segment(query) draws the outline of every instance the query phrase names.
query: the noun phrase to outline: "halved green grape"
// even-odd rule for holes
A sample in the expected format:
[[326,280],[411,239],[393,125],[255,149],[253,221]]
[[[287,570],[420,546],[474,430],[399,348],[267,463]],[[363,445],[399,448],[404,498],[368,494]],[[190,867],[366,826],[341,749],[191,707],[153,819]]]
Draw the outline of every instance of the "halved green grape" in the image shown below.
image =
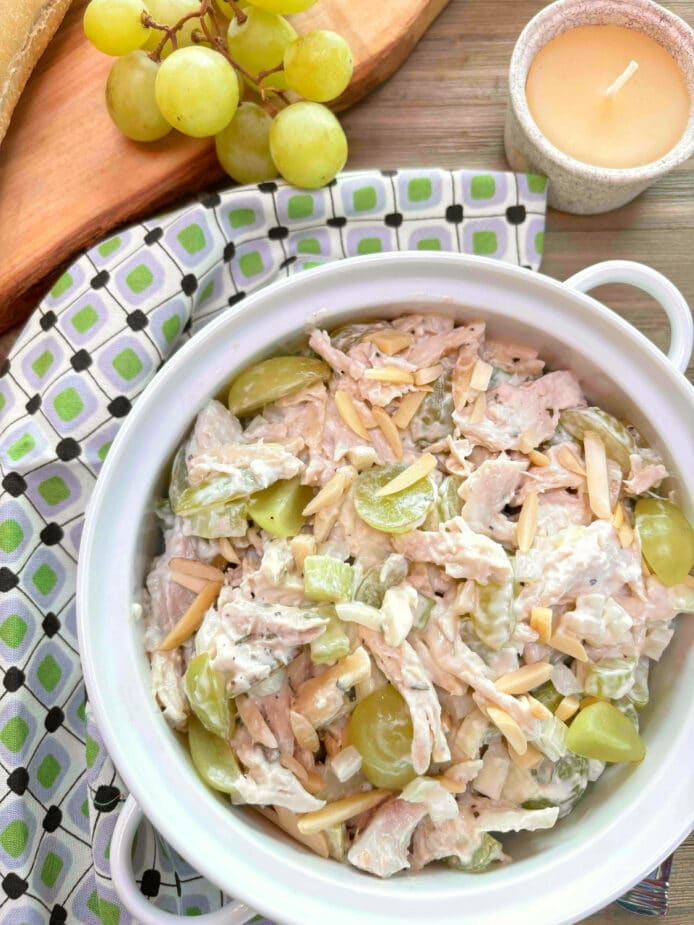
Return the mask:
[[108,111],[114,123],[121,132],[135,141],[148,142],[162,138],[171,131],[171,126],[162,115],[157,105],[155,95],[155,83],[159,65],[152,61],[144,51],[136,50],[116,60],[112,66],[106,84],[106,102]]
[[312,555],[305,558],[303,566],[304,586],[304,595],[307,600],[322,602],[343,602],[351,599],[354,571],[349,564],[329,555]]
[[599,435],[605,447],[607,456],[619,464],[625,477],[630,470],[630,454],[638,453],[638,444],[636,438],[619,420],[600,408],[596,407],[566,409],[560,413],[560,423],[564,430],[579,443],[583,442],[586,431],[592,431]]
[[[283,17],[252,5],[244,9],[246,19],[240,24],[235,17],[230,20],[227,33],[227,43],[230,53],[239,66],[255,77],[265,70],[270,70],[282,64],[285,50],[298,35],[292,25]],[[288,88],[283,70],[268,75],[260,81],[262,86],[282,90]]]
[[548,709],[554,713],[564,696],[558,692],[551,681],[547,681],[537,688],[533,690],[533,696],[543,704]]
[[694,530],[680,508],[668,501],[654,498],[641,498],[635,505],[635,525],[640,540],[644,558],[656,577],[666,586],[672,586],[684,581],[694,564]]
[[284,55],[284,70],[288,87],[306,99],[318,102],[326,102],[339,96],[348,86],[353,70],[353,62],[350,47],[344,38],[336,33],[328,30],[316,30],[299,36],[286,49]]
[[479,836],[479,841],[469,861],[463,863],[458,857],[452,856],[446,859],[447,864],[454,869],[471,873],[480,873],[503,855],[503,847],[501,843],[487,832],[481,832]]
[[302,356],[287,356],[268,359],[255,364],[247,368],[236,377],[231,384],[228,396],[228,406],[230,411],[237,416],[246,416],[259,410],[266,405],[316,383],[329,380],[331,373],[330,367],[321,360]]
[[372,468],[361,473],[355,483],[354,504],[357,514],[371,527],[384,533],[399,534],[414,529],[423,522],[436,499],[435,487],[430,477],[426,476],[407,488],[390,495],[379,497],[377,491],[406,468],[405,464],[399,464]]
[[274,118],[270,133],[270,148],[273,160],[283,178],[294,186],[311,189],[323,186],[331,181],[342,168],[347,160],[348,148],[346,136],[338,120],[330,110],[318,103],[301,101],[287,106]]
[[228,738],[231,734],[231,717],[235,715],[233,701],[230,703],[225,691],[225,684],[222,675],[210,666],[208,655],[203,653],[191,659],[184,677],[184,686],[189,703],[195,714],[209,732],[222,738]]
[[408,567],[407,560],[403,557],[391,557],[391,559],[367,571],[363,579],[360,583],[355,593],[355,600],[377,608],[381,607],[385,593],[390,588],[398,585],[407,577]]
[[185,134],[195,137],[204,137],[217,134],[230,122],[235,113],[239,99],[239,90],[236,74],[230,63],[218,52],[206,47],[193,46],[178,49],[161,63],[155,85],[156,102],[162,114],[172,126]]
[[194,716],[190,716],[188,722],[188,744],[193,763],[198,773],[205,783],[214,789],[226,793],[234,793],[241,773],[237,760],[233,751],[227,740],[221,738],[208,731],[200,721]]
[[248,513],[258,526],[277,537],[292,537],[300,532],[305,520],[302,512],[313,496],[312,488],[300,485],[300,476],[287,480],[280,480],[253,495],[248,504]]
[[245,500],[241,500],[205,508],[184,518],[188,526],[188,530],[192,535],[207,539],[215,539],[223,537],[240,537],[246,534],[248,527],[248,506]]
[[350,741],[362,756],[362,771],[373,786],[400,790],[416,777],[411,759],[413,729],[410,714],[404,699],[392,685],[388,684],[370,694],[357,704],[350,719],[349,728]]
[[231,178],[242,184],[257,183],[277,177],[277,170],[271,157],[269,145],[269,136],[272,119],[270,115],[257,104],[252,102],[241,102],[233,119],[215,138],[216,153],[221,165]]
[[636,660],[632,658],[604,658],[590,665],[584,680],[584,691],[589,695],[606,699],[619,699],[630,689],[636,664]]
[[567,734],[567,746],[572,752],[585,757],[607,762],[641,761],[645,755],[645,747],[643,742],[630,719],[608,701],[598,701],[580,711],[573,720]]
[[459,477],[451,475],[444,477],[440,485],[438,494],[437,507],[439,518],[442,523],[447,521],[460,514],[462,507],[462,500],[458,493],[458,489],[463,481]]
[[312,6],[317,0],[248,0],[254,6],[271,12],[285,15],[289,15],[302,12]]
[[316,664],[331,664],[347,656],[350,649],[350,639],[346,632],[344,624],[333,611],[328,616],[326,628],[324,632],[310,643],[310,650],[311,660]]
[[[200,6],[199,0],[146,0],[149,13],[154,21],[162,25],[172,26],[185,16],[198,10]],[[188,19],[176,33],[176,44],[178,48],[188,47],[194,45],[193,33],[202,31],[199,17]],[[162,30],[151,29],[149,37],[144,47],[146,51],[152,51],[159,45],[164,35]],[[166,58],[175,51],[170,41],[163,46],[161,57]],[[209,15],[205,20],[211,28],[212,24]]]
[[200,512],[246,496],[257,490],[259,486],[257,477],[249,470],[237,475],[219,475],[207,479],[195,486],[190,486],[184,489],[179,496],[177,502],[173,507],[176,514],[185,517],[189,517]]
[[112,56],[125,55],[142,47],[148,39],[151,30],[143,24],[143,14],[148,13],[148,8],[142,0],[91,0],[84,13],[83,24],[86,37],[99,51]]
[[515,627],[515,619],[513,611],[513,583],[510,581],[503,584],[498,584],[490,582],[485,586],[477,587],[477,605],[471,616],[475,631],[483,643],[493,650],[497,651],[507,643]]
[[414,441],[421,447],[445,438],[453,431],[453,421],[452,414],[454,409],[450,376],[441,376],[433,385],[432,391],[426,395],[410,424],[410,432]]

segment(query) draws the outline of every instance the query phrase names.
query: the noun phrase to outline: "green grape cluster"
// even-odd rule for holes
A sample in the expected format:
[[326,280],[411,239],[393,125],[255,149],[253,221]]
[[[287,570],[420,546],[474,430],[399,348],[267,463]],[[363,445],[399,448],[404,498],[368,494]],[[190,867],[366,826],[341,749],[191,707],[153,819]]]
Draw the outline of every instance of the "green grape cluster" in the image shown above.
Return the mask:
[[285,16],[304,11],[317,0],[90,0],[84,15],[84,32],[99,51],[116,57],[107,81],[106,98],[110,118],[126,137],[139,142],[156,142],[174,129],[192,137],[214,137],[218,161],[230,177],[240,183],[266,182],[280,174],[291,184],[314,189],[329,183],[347,162],[348,143],[339,121],[324,104],[342,95],[352,78],[353,62],[349,44],[338,34],[328,30],[315,30],[300,36]]

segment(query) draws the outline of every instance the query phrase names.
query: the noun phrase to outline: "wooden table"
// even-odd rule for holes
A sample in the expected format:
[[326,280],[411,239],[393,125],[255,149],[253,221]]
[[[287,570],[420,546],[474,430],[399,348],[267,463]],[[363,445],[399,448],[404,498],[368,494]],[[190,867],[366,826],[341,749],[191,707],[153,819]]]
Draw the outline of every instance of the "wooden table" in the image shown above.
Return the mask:
[[[502,133],[506,101],[507,69],[512,47],[523,26],[545,3],[534,0],[452,0],[398,74],[343,117],[350,144],[349,167],[398,167],[420,165],[505,168]],[[562,280],[588,264],[609,258],[625,258],[644,262],[663,272],[679,287],[689,302],[694,304],[694,163],[690,160],[628,206],[603,216],[581,217],[549,212],[543,271]],[[667,344],[667,328],[662,311],[645,295],[623,286],[608,286],[594,291],[597,297],[634,323],[661,348]],[[694,835],[675,855],[669,916],[659,920],[670,925],[691,925],[694,920]],[[637,918],[613,905],[585,920],[589,925],[633,925]],[[694,26],[694,2],[675,1],[662,3]],[[0,339],[0,354],[9,349],[18,332],[13,330]],[[688,371],[694,381],[694,365]],[[390,0],[396,10],[398,0]]]

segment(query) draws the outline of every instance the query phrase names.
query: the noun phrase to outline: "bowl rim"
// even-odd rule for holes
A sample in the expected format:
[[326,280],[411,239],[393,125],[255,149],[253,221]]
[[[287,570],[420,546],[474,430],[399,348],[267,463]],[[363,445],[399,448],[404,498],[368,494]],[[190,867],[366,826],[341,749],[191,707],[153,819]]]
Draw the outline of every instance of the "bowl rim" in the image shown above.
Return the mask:
[[[361,284],[370,276],[385,271],[395,279],[419,267],[424,279],[438,270],[456,272],[467,269],[519,281],[538,289],[546,301],[553,293],[582,307],[628,341],[656,364],[671,386],[691,403],[694,390],[658,349],[627,322],[590,297],[554,280],[496,260],[452,253],[426,254],[415,252],[396,252],[336,262],[270,285],[247,297],[234,312],[225,312],[202,329],[175,354],[140,397],[113,444],[88,507],[77,576],[78,635],[88,693],[100,732],[116,767],[137,800],[147,806],[147,815],[169,841],[215,883],[221,878],[212,860],[190,843],[183,826],[178,828],[157,801],[149,802],[153,791],[142,784],[109,714],[109,705],[102,696],[101,680],[93,658],[91,621],[87,617],[88,601],[98,580],[89,573],[99,524],[99,514],[122,456],[128,456],[128,439],[171,380],[178,376],[190,357],[197,354],[227,326],[241,328],[259,306],[276,302],[278,294],[331,287],[341,276],[353,274],[357,259]],[[551,922],[571,923],[609,902],[651,870],[684,836],[694,821],[694,809],[690,796],[674,787],[668,795],[672,801],[679,800],[676,817],[669,820],[665,847],[654,848],[653,840],[645,840],[650,854],[627,878],[611,877],[609,886],[585,906],[585,896],[576,899],[579,911]],[[262,865],[273,852],[247,838],[243,860],[244,878],[233,891],[247,902],[260,904],[268,914],[298,925],[307,921],[280,901],[280,885],[275,881],[268,891],[268,875],[254,876],[254,864]],[[393,891],[364,877],[358,891],[360,895],[368,895],[376,905]],[[311,882],[315,885],[329,881],[329,874],[311,871]],[[435,900],[438,891],[422,889],[417,894]],[[405,296],[393,296],[393,304],[408,302]],[[387,908],[377,913],[390,924]],[[396,877],[390,884],[401,884],[407,881]],[[605,833],[616,826],[616,821],[605,827]],[[232,824],[229,830],[238,832],[238,825]],[[258,883],[268,892],[258,892]],[[279,303],[271,311],[282,311]],[[466,303],[463,294],[457,305]],[[226,380],[233,363],[225,371]],[[294,899],[299,903],[294,884]],[[193,414],[187,412],[186,423]]]

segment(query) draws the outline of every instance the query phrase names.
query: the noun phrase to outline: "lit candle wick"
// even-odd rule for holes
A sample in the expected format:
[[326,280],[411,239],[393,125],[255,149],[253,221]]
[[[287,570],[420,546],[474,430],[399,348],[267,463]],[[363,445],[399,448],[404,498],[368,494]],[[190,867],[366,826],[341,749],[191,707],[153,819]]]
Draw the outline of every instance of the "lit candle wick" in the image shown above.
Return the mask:
[[630,62],[624,70],[607,89],[604,95],[608,98],[613,98],[618,92],[628,81],[638,69],[639,65],[637,61],[631,60]]

